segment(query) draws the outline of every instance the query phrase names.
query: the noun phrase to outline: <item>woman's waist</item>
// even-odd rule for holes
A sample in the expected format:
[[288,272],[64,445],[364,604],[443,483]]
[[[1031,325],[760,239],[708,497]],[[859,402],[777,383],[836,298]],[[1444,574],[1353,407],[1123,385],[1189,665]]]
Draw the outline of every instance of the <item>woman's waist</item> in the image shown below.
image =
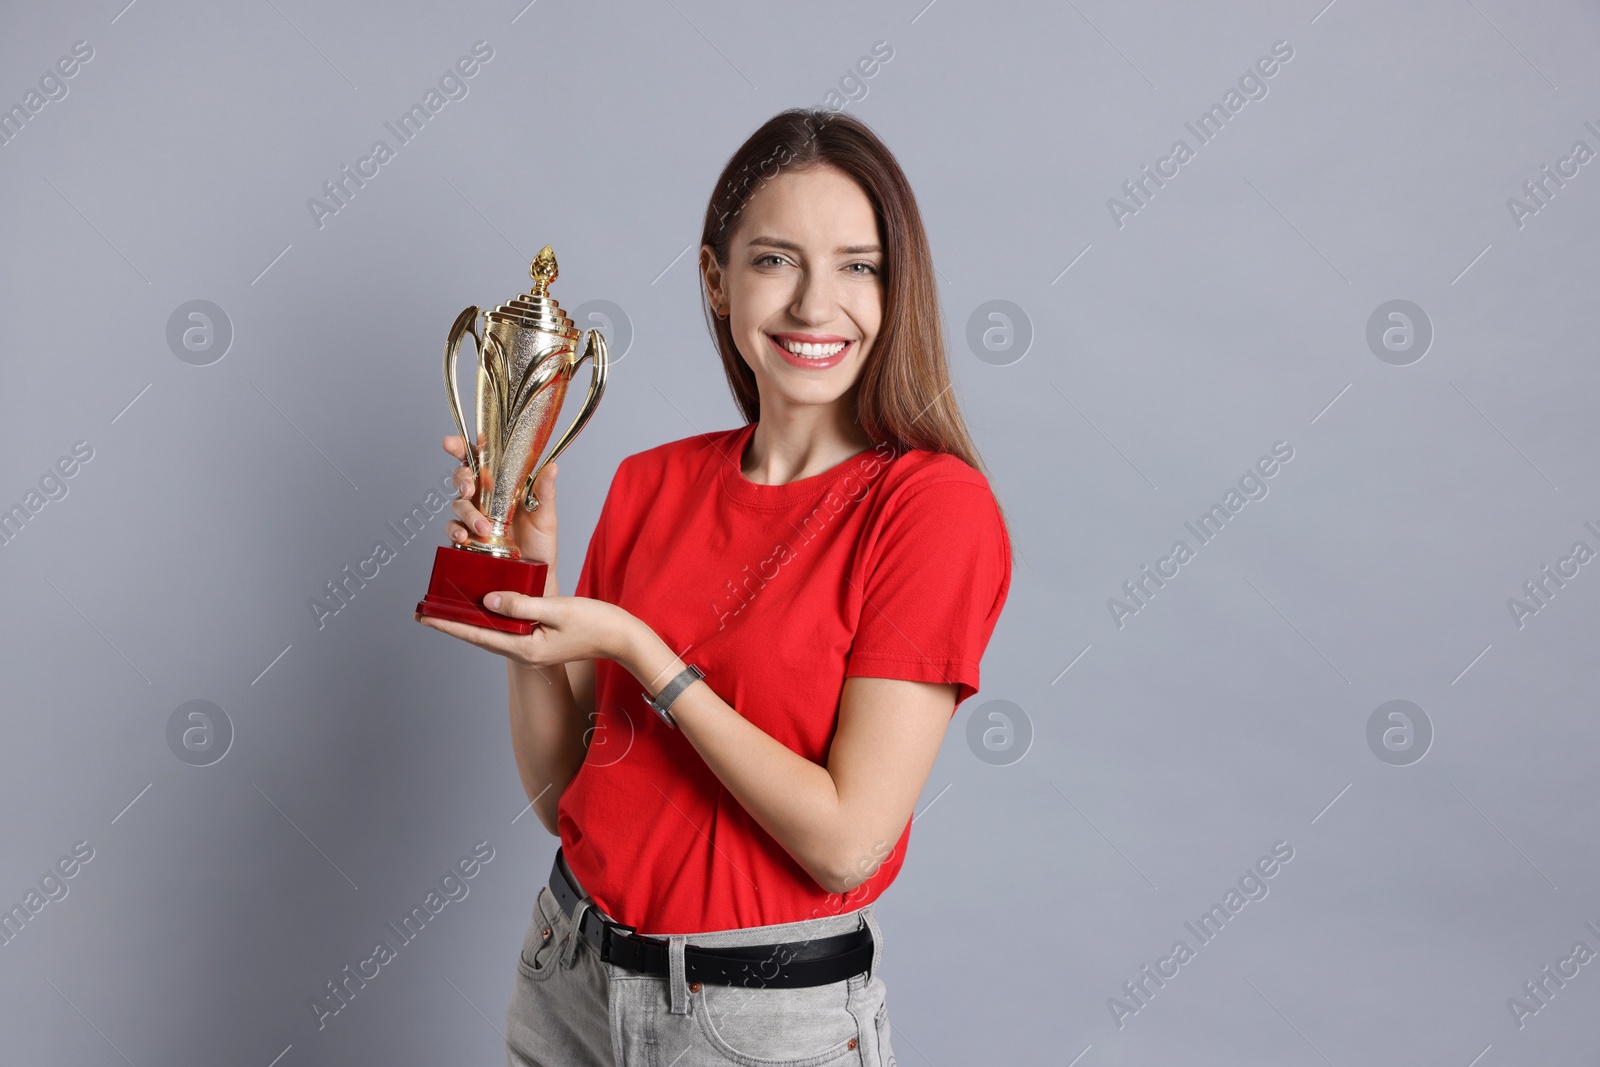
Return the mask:
[[566,874],[577,895],[586,895],[605,916],[648,937],[686,936],[687,943],[709,948],[796,942],[853,932],[865,924],[865,915],[881,888],[873,878],[849,894],[829,893],[806,878],[796,878],[781,869],[756,872],[743,891],[727,882],[717,885],[691,882],[680,875],[671,877],[636,860],[624,869],[612,863],[592,864],[594,858],[581,841],[575,850],[565,845],[558,853],[558,862],[574,856],[578,872],[568,863]]

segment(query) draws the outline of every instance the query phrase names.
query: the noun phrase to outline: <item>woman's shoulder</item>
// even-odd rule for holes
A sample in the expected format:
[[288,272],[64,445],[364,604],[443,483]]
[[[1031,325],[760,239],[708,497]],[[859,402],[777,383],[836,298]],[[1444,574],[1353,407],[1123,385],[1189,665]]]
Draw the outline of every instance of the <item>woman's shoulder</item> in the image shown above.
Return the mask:
[[930,493],[943,498],[964,496],[977,489],[993,497],[992,489],[985,474],[954,454],[911,449],[901,453],[886,464],[882,488],[885,501],[902,505],[914,497],[920,497]]
[[875,515],[864,543],[870,545],[871,558],[882,558],[886,553],[902,560],[914,559],[949,566],[972,577],[981,573],[994,578],[1002,592],[1009,584],[1011,551],[1010,535],[997,498],[985,474],[955,454],[914,450],[898,455],[885,474]]

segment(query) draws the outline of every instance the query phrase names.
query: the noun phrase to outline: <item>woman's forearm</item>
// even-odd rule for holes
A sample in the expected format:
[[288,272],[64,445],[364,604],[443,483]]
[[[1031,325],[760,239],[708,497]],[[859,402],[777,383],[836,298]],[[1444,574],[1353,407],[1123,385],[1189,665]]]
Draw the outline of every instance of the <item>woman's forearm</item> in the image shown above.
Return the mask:
[[[687,688],[671,707],[681,731],[736,800],[828,892],[845,892],[861,881],[865,873],[863,861],[871,851],[871,829],[850,818],[829,769],[805,758],[745,719],[704,684]],[[652,695],[684,668],[683,662],[651,631],[631,644],[623,664]]]
[[518,772],[537,817],[550,833],[558,834],[556,812],[559,799],[580,768],[585,757],[584,726],[567,664],[542,669],[527,667],[507,659],[511,743]]

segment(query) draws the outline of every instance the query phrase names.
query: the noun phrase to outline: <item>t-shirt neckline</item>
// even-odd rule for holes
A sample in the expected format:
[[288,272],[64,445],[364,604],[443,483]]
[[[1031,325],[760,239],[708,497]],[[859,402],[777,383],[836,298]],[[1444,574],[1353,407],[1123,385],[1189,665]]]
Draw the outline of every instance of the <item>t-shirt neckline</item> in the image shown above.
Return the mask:
[[728,496],[739,502],[761,506],[779,506],[793,503],[821,493],[858,463],[871,449],[856,454],[820,473],[786,483],[773,485],[752,482],[743,473],[741,467],[743,455],[758,423],[749,423],[733,434],[721,465],[723,487]]

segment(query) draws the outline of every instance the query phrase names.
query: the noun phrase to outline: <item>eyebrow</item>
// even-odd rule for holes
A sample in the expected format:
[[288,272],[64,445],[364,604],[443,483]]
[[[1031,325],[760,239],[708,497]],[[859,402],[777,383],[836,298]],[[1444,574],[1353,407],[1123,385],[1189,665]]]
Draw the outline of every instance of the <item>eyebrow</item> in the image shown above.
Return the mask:
[[[753,238],[747,243],[751,246],[764,246],[778,248],[797,252],[802,251],[801,247],[796,243],[782,239],[764,236],[758,236]],[[843,246],[836,249],[836,253],[849,255],[860,254],[877,253],[882,251],[881,247],[875,243],[866,245]]]

